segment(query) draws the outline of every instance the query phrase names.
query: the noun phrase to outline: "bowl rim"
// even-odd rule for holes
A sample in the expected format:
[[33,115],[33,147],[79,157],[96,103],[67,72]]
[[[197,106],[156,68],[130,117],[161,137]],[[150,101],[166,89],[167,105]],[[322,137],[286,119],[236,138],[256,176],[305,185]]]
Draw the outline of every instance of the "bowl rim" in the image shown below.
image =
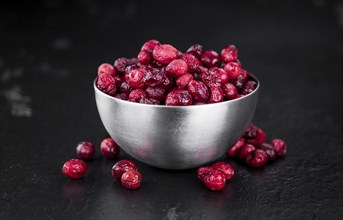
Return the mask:
[[97,88],[96,83],[98,76],[94,79],[93,84],[94,90],[100,94],[106,96],[111,99],[120,103],[121,102],[125,104],[132,105],[148,107],[155,108],[164,108],[169,109],[184,108],[188,109],[193,108],[203,108],[211,106],[225,105],[225,104],[237,102],[241,100],[245,99],[251,96],[252,96],[259,91],[260,86],[260,82],[256,76],[254,74],[248,73],[248,75],[254,79],[257,83],[257,85],[256,89],[252,92],[248,94],[238,98],[232,100],[228,100],[221,102],[208,104],[198,105],[178,106],[157,105],[155,105],[132,102],[125,100],[120,99],[109,95],[103,92],[99,89]]

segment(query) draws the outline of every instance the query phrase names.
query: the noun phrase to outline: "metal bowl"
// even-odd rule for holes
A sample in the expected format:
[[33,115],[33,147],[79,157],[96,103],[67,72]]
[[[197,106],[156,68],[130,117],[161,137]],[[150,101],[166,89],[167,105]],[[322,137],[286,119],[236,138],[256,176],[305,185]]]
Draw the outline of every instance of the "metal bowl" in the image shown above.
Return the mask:
[[259,88],[260,84],[255,76],[249,75],[258,82],[256,90],[247,95],[240,98],[215,104],[211,104],[188,106],[175,106],[153,105],[135,103],[118,99],[108,95],[99,90],[96,86],[96,79],[94,82],[95,97],[98,110],[102,121],[106,129],[111,136],[119,145],[124,151],[136,159],[152,166],[168,169],[184,169],[196,167],[209,163],[224,155],[227,151],[244,132],[246,128],[251,121],[257,104]]

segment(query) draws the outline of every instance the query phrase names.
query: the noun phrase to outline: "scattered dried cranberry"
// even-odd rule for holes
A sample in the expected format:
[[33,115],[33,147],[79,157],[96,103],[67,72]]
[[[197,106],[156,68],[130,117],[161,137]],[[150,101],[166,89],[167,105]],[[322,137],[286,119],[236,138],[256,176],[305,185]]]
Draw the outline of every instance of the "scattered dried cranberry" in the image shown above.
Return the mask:
[[182,75],[187,73],[188,67],[186,62],[180,59],[175,59],[177,60],[173,60],[171,63],[170,62],[166,68],[166,71],[173,77],[178,77]]
[[128,100],[132,102],[139,102],[141,99],[146,97],[147,95],[145,91],[141,89],[136,89],[132,91],[131,91],[129,95],[129,99]]
[[250,139],[247,138],[246,141],[248,143],[256,146],[261,145],[264,141],[265,143],[266,136],[263,130],[259,128],[257,128],[255,137],[254,137]]
[[193,96],[194,100],[198,102],[205,102],[208,100],[209,96],[209,91],[207,87],[203,82],[194,80],[191,80],[188,85],[188,89],[189,93]]
[[178,89],[174,89],[168,93],[166,97],[165,103],[166,105],[177,106],[182,106],[191,105],[193,102],[192,96],[190,94],[187,90]]
[[238,57],[238,52],[237,48],[233,45],[229,45],[223,48],[225,49],[222,49],[221,54],[221,58],[222,58],[224,62],[236,61],[236,60]]
[[218,53],[212,50],[206,50],[201,56],[201,61],[205,67],[212,68],[210,67],[220,66],[221,62],[221,59]]
[[100,149],[102,154],[107,158],[113,159],[118,157],[119,153],[120,153],[120,149],[116,142],[111,138],[106,138],[101,142]]
[[127,189],[137,189],[141,186],[142,176],[137,170],[130,168],[129,170],[122,174],[121,179],[121,184]]
[[193,75],[192,75],[188,73],[185,74],[177,78],[176,83],[176,85],[180,88],[185,88],[189,83],[189,82],[193,80]]
[[212,172],[213,170],[212,166],[209,166],[205,167],[199,167],[197,171],[197,176],[202,182],[204,178],[204,177]]
[[125,68],[126,68],[129,62],[129,60],[127,58],[123,57],[122,58],[118,58],[116,61],[115,59],[114,66],[119,72],[125,72]]
[[171,45],[167,44],[158,44],[154,47],[153,52],[153,58],[157,61],[163,64],[168,64],[174,60],[178,57],[178,52],[176,48]]
[[208,103],[215,103],[222,102],[224,98],[223,92],[221,88],[217,86],[211,86],[210,88],[211,92],[210,97]]
[[62,169],[63,174],[72,179],[77,179],[82,177],[87,171],[87,165],[84,161],[77,159],[71,159],[67,161],[66,161],[63,166]]
[[252,167],[260,167],[266,164],[268,156],[267,157],[267,153],[260,149],[256,149],[256,150],[251,152],[251,153],[246,156],[246,162]]
[[245,144],[247,145],[244,145],[241,149],[239,153],[239,158],[243,160],[247,158],[245,157],[252,152],[255,151],[255,147],[254,146],[250,144]]
[[266,143],[262,143],[260,147],[261,150],[265,151],[267,155],[268,161],[272,161],[276,159],[277,157],[276,152],[274,148],[271,144]]
[[231,157],[238,157],[238,155],[241,149],[245,144],[245,140],[244,138],[240,138],[234,145],[231,149],[228,150],[227,154]]
[[89,160],[90,159],[94,156],[95,152],[95,149],[94,145],[90,142],[81,142],[77,145],[76,150],[76,152],[79,157],[85,160]]
[[273,139],[272,141],[272,145],[274,148],[277,156],[285,156],[287,149],[287,145],[285,141],[281,139]]
[[233,99],[238,98],[238,92],[235,86],[230,83],[226,83],[226,84],[222,86],[224,94],[225,97],[230,100]]
[[215,170],[214,170],[208,174],[204,176],[203,181],[204,185],[208,188],[214,191],[216,191],[220,190],[224,188],[226,184],[226,180],[225,175],[223,172]]
[[197,58],[201,58],[200,57],[203,51],[203,47],[202,46],[198,44],[195,44],[191,46],[187,51],[188,54],[191,54]]
[[217,170],[222,172],[225,176],[226,180],[228,180],[232,178],[234,174],[234,170],[232,166],[229,164],[225,162],[217,162],[210,166],[215,170]]
[[132,161],[128,160],[121,160],[114,164],[114,166],[112,168],[111,173],[114,178],[120,179],[123,174],[124,173],[130,169],[134,169],[137,170],[136,166]]

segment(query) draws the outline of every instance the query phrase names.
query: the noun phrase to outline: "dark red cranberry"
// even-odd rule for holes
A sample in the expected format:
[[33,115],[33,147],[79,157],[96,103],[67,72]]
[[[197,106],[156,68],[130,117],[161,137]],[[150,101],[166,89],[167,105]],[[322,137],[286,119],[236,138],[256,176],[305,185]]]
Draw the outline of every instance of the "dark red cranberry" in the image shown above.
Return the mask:
[[277,156],[285,156],[287,149],[287,145],[285,141],[281,139],[273,139],[272,141],[272,145],[274,148]]
[[216,191],[220,190],[224,188],[226,184],[226,179],[224,173],[220,171],[215,170],[211,172],[203,178],[203,182],[205,186],[211,190]]
[[244,134],[244,138],[249,139],[254,139],[256,137],[257,133],[258,126],[257,128],[254,124],[250,123],[246,130]]
[[229,79],[228,75],[222,68],[214,67],[213,67],[209,69],[209,70],[202,73],[201,78],[204,83],[209,86],[217,85],[218,86],[228,83]]
[[132,90],[132,87],[125,81],[121,83],[120,88],[120,92],[123,93],[129,94]]
[[204,178],[204,177],[209,174],[213,171],[213,168],[210,166],[206,167],[199,167],[197,171],[197,176],[202,182]]
[[261,150],[265,151],[267,155],[268,161],[272,161],[276,159],[277,155],[276,156],[276,152],[274,148],[271,144],[266,143],[262,143],[260,147]]
[[129,97],[128,94],[124,93],[119,93],[114,96],[115,97],[122,100],[128,100]]
[[137,189],[141,186],[142,176],[137,170],[133,169],[130,169],[124,173],[123,174],[121,177],[121,182],[122,186],[126,188],[127,189]]
[[224,98],[224,96],[223,92],[221,88],[217,86],[211,86],[210,88],[211,92],[210,97],[208,103],[215,103],[222,102]]
[[203,51],[203,47],[202,46],[198,44],[195,44],[191,46],[187,51],[188,54],[192,54],[194,56],[199,59]]
[[170,76],[178,78],[176,77],[178,77],[184,74],[186,74],[188,69],[187,64],[186,62],[180,59],[175,59],[177,60],[173,60],[171,63],[170,62],[166,68],[166,70]]
[[152,62],[152,56],[151,52],[146,51],[142,50],[143,51],[140,51],[137,57],[139,62],[142,64],[148,65],[149,64]]
[[221,59],[218,53],[212,50],[206,50],[201,56],[201,61],[205,67],[212,68],[210,67],[215,67],[215,66],[219,67],[221,63]]
[[146,51],[151,53],[155,47],[155,46],[160,44],[160,42],[156,40],[152,39],[153,40],[150,40],[144,43],[142,47],[141,46],[141,51]]
[[118,58],[116,61],[115,59],[114,66],[119,72],[125,72],[125,68],[126,68],[129,62],[129,60],[127,58],[123,57],[122,58]]
[[240,138],[231,148],[231,149],[228,150],[227,154],[231,157],[238,157],[239,153],[241,149],[245,144],[245,140],[244,138]]
[[161,101],[165,98],[166,94],[166,93],[165,89],[164,89],[160,87],[147,87],[145,91],[146,91],[147,96],[150,98],[157,99],[155,100]]
[[77,145],[76,150],[76,152],[78,156],[82,159],[88,160],[92,158],[93,157],[95,153],[95,149],[94,145],[90,142],[81,142]]
[[128,100],[132,102],[139,102],[141,99],[146,97],[147,95],[145,91],[141,89],[136,89],[132,91],[131,91],[129,95],[129,99]]
[[101,152],[105,158],[113,159],[117,158],[120,152],[120,149],[117,143],[111,138],[105,138],[101,143],[100,148]]
[[136,64],[132,64],[134,65],[128,65],[125,69],[124,73],[127,74],[129,74],[132,70],[137,69],[140,67]]
[[189,93],[193,96],[194,100],[198,102],[206,102],[208,99],[210,94],[208,89],[206,85],[202,82],[201,81],[191,80],[188,85],[188,89]]
[[77,179],[82,177],[87,171],[87,165],[84,161],[77,159],[71,159],[67,161],[66,161],[63,166],[62,169],[63,174],[72,179]]
[[181,106],[192,105],[193,101],[192,97],[188,91],[186,90],[178,89],[174,89],[167,94],[165,103],[166,105],[177,106]]
[[255,147],[254,146],[250,144],[245,144],[247,145],[244,145],[241,149],[239,153],[239,158],[243,160],[245,159],[247,155],[254,151],[255,151]]
[[197,71],[198,71],[199,66],[203,65],[202,64],[196,57],[191,54],[186,53],[181,56],[181,59],[186,62],[188,68],[188,72],[193,73]]
[[135,69],[130,72],[129,74],[125,75],[125,78],[128,83],[131,87],[135,89],[139,89],[143,88],[145,84],[144,83],[144,77],[147,71],[145,69],[141,68],[137,69]]
[[240,92],[243,88],[244,84],[247,80],[248,79],[248,75],[246,71],[247,70],[241,69],[240,74],[237,78],[230,81],[230,83],[234,85],[237,89]]
[[225,97],[230,100],[233,99],[237,98],[238,96],[238,92],[235,86],[230,83],[228,83],[222,86],[222,87],[224,94]]
[[256,89],[257,85],[258,84],[254,81],[250,80],[251,81],[248,81],[245,83],[241,92],[244,95],[246,95],[252,92]]
[[166,77],[164,81],[160,86],[166,90],[170,90],[172,88],[174,84],[174,80],[171,76],[167,75],[166,76]]
[[176,85],[180,88],[185,88],[189,83],[189,82],[193,80],[193,75],[191,74],[187,73],[183,75],[181,75],[181,76],[177,78],[176,83]]
[[144,77],[144,81],[146,86],[155,87],[160,85],[164,82],[166,78],[166,74],[162,71],[155,69],[154,69],[150,71],[147,71]]
[[221,54],[221,58],[222,58],[224,62],[236,61],[238,57],[238,52],[237,48],[233,45],[230,45],[226,46],[222,49]]
[[163,64],[168,64],[177,58],[178,54],[178,52],[176,48],[171,45],[167,44],[159,44],[155,46],[153,50],[153,58],[157,61]]
[[114,164],[114,166],[112,168],[111,173],[114,178],[120,179],[123,174],[124,173],[130,169],[134,169],[137,170],[136,166],[132,161],[128,160],[121,160]]
[[116,75],[116,71],[114,67],[110,64],[106,63],[101,64],[98,68],[98,76],[100,77],[102,75],[109,75],[113,77]]
[[260,167],[266,164],[268,156],[267,155],[264,151],[260,149],[256,149],[256,150],[252,152],[246,156],[246,162],[252,167]]
[[233,61],[228,63],[224,66],[224,70],[228,73],[230,79],[235,79],[240,75],[241,71],[240,72],[241,68],[241,64],[238,62],[233,62]]
[[228,180],[232,178],[234,174],[234,170],[232,166],[229,164],[225,162],[217,162],[210,166],[215,170],[217,170],[222,172],[225,176],[226,180]]
[[156,105],[160,104],[160,101],[157,100],[152,98],[147,97],[143,97],[143,98],[139,100],[139,103],[143,104],[147,104]]
[[254,138],[250,139],[246,139],[246,142],[255,146],[258,146],[265,142],[266,136],[263,130],[259,128],[257,130],[256,136]]

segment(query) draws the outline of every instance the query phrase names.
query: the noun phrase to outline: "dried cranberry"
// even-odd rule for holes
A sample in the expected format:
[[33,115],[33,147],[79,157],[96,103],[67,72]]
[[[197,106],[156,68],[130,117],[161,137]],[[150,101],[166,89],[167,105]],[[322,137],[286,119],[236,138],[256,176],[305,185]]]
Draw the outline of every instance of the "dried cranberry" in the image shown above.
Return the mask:
[[167,75],[166,76],[166,77],[164,81],[160,86],[165,89],[168,90],[169,90],[173,87],[174,83],[174,81],[172,77]]
[[116,71],[114,67],[110,64],[106,63],[101,64],[98,68],[98,74],[99,78],[100,76],[106,74],[104,75],[109,75],[114,77],[116,75]]
[[274,148],[277,156],[285,156],[287,149],[287,145],[285,141],[281,139],[273,139],[272,141],[272,145]]
[[260,149],[256,149],[256,150],[252,152],[246,156],[246,162],[252,167],[260,167],[266,164],[268,156],[267,155],[264,151]]
[[139,62],[146,65],[150,64],[152,61],[152,54],[150,52],[142,50],[143,51],[140,51],[137,57]]
[[235,86],[230,83],[226,83],[228,84],[223,85],[222,90],[223,88],[224,95],[227,99],[232,100],[230,99],[234,99],[238,97],[238,92]]
[[101,153],[102,153],[104,157],[111,159],[117,158],[120,152],[120,149],[117,143],[111,138],[105,138],[101,143],[100,147]]
[[118,58],[116,61],[115,59],[114,66],[119,72],[125,72],[125,68],[126,68],[129,62],[129,60],[127,58],[123,57],[122,58]]
[[208,101],[208,103],[215,103],[222,102],[224,98],[223,92],[221,88],[217,86],[211,86],[210,88],[211,92],[210,97]]
[[150,40],[144,43],[142,47],[141,46],[141,51],[146,51],[151,53],[155,47],[155,46],[160,44],[160,42],[156,40],[152,39],[153,40]]
[[125,81],[121,83],[120,88],[120,92],[123,93],[129,94],[132,90],[132,87]]
[[127,74],[129,74],[132,70],[137,69],[140,67],[136,64],[131,64],[133,65],[128,65],[125,69],[124,73]]
[[67,161],[66,161],[63,166],[62,169],[62,173],[68,177],[72,179],[77,179],[82,177],[87,171],[87,165],[84,161],[77,159],[71,159]]
[[213,171],[213,168],[210,166],[206,167],[199,167],[197,171],[197,176],[202,182],[204,178],[204,177]]
[[97,83],[97,87],[100,88],[98,89],[105,93],[114,96],[116,93],[117,89],[117,85],[116,78],[110,75],[104,74],[100,75],[99,76],[96,83]]
[[187,90],[177,89],[173,89],[167,94],[165,102],[166,105],[177,106],[181,106],[192,105],[193,100],[191,95],[190,94]]
[[254,124],[250,123],[245,132],[243,136],[245,137],[243,138],[250,139],[254,139],[256,137],[257,133],[258,126],[257,128]]
[[228,83],[229,79],[228,74],[221,68],[215,67],[213,67],[206,71],[201,74],[201,78],[204,83],[209,86],[217,85],[218,86]]
[[266,136],[263,130],[259,128],[257,128],[256,136],[254,138],[250,139],[246,139],[246,142],[255,146],[259,146],[260,145],[264,142],[265,142]]
[[231,149],[228,150],[227,154],[231,157],[238,157],[238,155],[241,149],[245,144],[245,140],[244,138],[240,138],[231,148]]
[[201,56],[201,61],[205,67],[212,68],[210,67],[215,67],[215,66],[219,67],[221,63],[221,59],[218,53],[212,50],[206,50]]
[[133,169],[130,169],[124,173],[123,174],[121,177],[121,182],[122,186],[126,188],[127,189],[137,189],[141,186],[142,176],[137,170]]
[[177,60],[173,60],[171,63],[170,62],[166,68],[166,70],[169,74],[170,76],[174,77],[178,77],[184,74],[186,74],[188,69],[187,64],[186,62],[180,59],[175,59]]
[[76,152],[79,157],[83,159],[87,160],[91,159],[94,155],[95,153],[95,149],[94,145],[90,142],[81,142],[77,145],[76,150]]
[[130,72],[129,74],[125,75],[125,78],[128,83],[132,88],[139,89],[143,88],[145,84],[144,83],[144,77],[147,71],[144,69],[142,68],[138,68],[140,69],[135,69]]
[[237,78],[230,81],[230,83],[234,85],[237,89],[239,91],[241,91],[243,88],[244,84],[247,80],[248,79],[248,75],[246,71],[247,70],[241,69],[240,74]]
[[276,152],[274,148],[271,144],[266,143],[262,143],[260,147],[261,150],[265,151],[267,155],[268,161],[272,161],[276,159],[277,155],[276,156]]
[[129,97],[128,94],[124,93],[119,93],[114,96],[117,98],[123,100],[128,100]]
[[136,166],[132,161],[128,160],[121,160],[114,164],[114,166],[112,168],[111,173],[113,177],[119,179],[123,174],[124,173],[130,169],[134,169],[137,170]]
[[160,85],[164,82],[166,78],[166,74],[162,71],[155,69],[150,70],[152,71],[147,71],[144,77],[144,81],[146,86],[148,86],[155,87]]
[[171,45],[167,44],[159,44],[155,46],[153,50],[153,58],[157,61],[163,64],[168,64],[177,58],[178,54],[178,50]]
[[245,159],[247,155],[254,151],[255,151],[255,147],[254,146],[250,144],[245,144],[247,145],[244,145],[241,149],[239,153],[239,158],[243,160]]
[[202,64],[196,57],[191,54],[186,54],[188,53],[181,55],[181,59],[186,62],[188,68],[188,72],[193,73],[197,71],[200,65],[201,66]]
[[189,83],[189,82],[193,80],[193,75],[188,73],[185,74],[177,78],[176,83],[176,85],[180,88],[185,88]]
[[226,180],[228,180],[232,178],[234,174],[234,170],[232,166],[229,164],[225,162],[217,162],[210,166],[215,170],[217,170],[222,172],[225,176]]
[[191,54],[197,58],[201,58],[200,57],[203,51],[203,47],[202,46],[198,44],[195,44],[191,46],[187,51],[188,54]]
[[222,49],[221,53],[221,57],[225,63],[226,62],[235,61],[238,57],[238,52],[237,48],[233,45],[229,45],[227,46],[226,46]]
[[127,65],[131,65],[138,64],[138,59],[134,57],[133,57],[129,59],[128,58],[128,62]]
[[203,178],[203,182],[206,187],[214,191],[216,191],[220,190],[224,188],[226,184],[226,179],[224,173],[220,171],[215,170],[211,172]]
[[224,67],[224,69],[228,74],[230,79],[235,79],[240,75],[241,71],[240,72],[241,68],[241,64],[238,62],[231,62],[227,63]]
[[145,98],[147,94],[146,93],[144,90],[140,89],[136,89],[132,91],[131,91],[129,95],[129,99],[128,100],[132,102],[138,102],[143,98]]
[[164,89],[160,87],[147,87],[146,90],[145,90],[148,97],[155,99],[159,101],[161,101],[165,98],[166,94],[166,93],[165,89]]
[[188,85],[188,89],[189,93],[193,96],[194,100],[198,102],[205,102],[208,100],[209,96],[209,91],[207,87],[204,83],[200,81],[193,80],[191,81],[190,81]]
[[241,92],[244,95],[246,95],[252,92],[256,89],[257,85],[258,84],[254,81],[250,80],[251,81],[248,81],[245,83]]
[[147,104],[156,105],[160,104],[160,101],[157,100],[152,98],[146,97],[144,97],[140,99],[139,102],[139,103],[143,104]]

